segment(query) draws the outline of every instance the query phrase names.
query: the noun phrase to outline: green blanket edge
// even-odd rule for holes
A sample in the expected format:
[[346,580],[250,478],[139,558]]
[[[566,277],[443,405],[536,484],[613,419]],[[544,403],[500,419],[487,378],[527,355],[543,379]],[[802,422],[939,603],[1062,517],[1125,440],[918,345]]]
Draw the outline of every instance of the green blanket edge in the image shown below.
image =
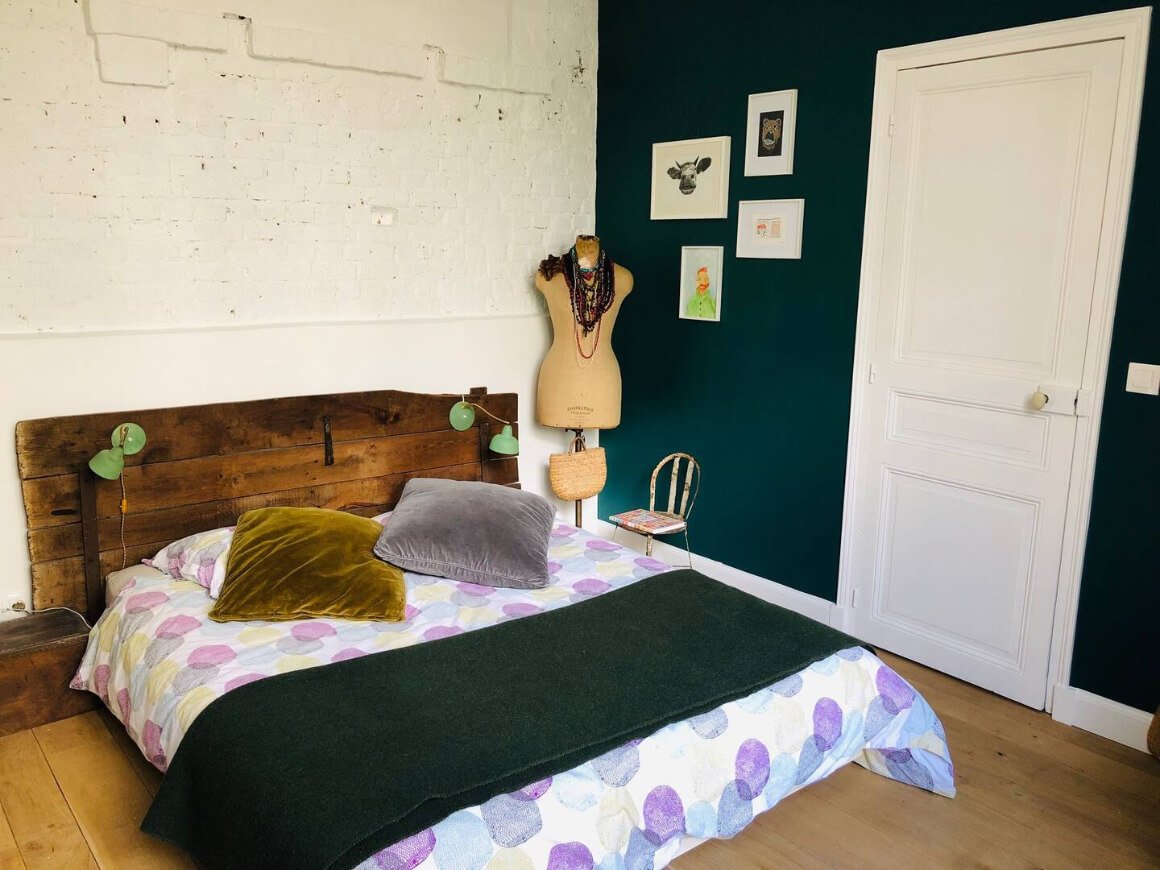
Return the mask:
[[[622,745],[765,688],[837,652],[863,643],[834,629],[688,570],[678,570],[560,609],[440,640],[272,677],[242,686],[216,700],[199,715],[184,738],[140,829],[181,847],[206,867],[349,867],[461,810],[573,768]],[[511,734],[506,751],[490,751],[483,765],[454,763],[476,741]],[[317,801],[295,789],[323,781],[329,800]],[[395,748],[393,753],[358,754],[355,747],[368,744]]]

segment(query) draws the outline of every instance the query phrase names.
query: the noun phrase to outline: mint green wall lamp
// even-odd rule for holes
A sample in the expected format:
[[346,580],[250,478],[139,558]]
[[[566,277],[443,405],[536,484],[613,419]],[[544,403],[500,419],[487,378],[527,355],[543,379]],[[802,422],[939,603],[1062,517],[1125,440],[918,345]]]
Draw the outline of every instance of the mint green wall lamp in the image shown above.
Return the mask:
[[[121,491],[120,510],[120,534],[122,557],[122,569],[126,566],[125,520],[128,504],[123,473],[125,456],[138,453],[145,447],[146,435],[142,427],[136,423],[126,422],[118,425],[111,434],[111,447],[103,449],[90,459],[88,464],[93,473],[99,477],[108,480],[120,480]],[[95,494],[90,510],[95,512]],[[90,600],[90,611],[95,603]]]
[[127,422],[118,425],[113,431],[110,440],[113,447],[100,450],[89,462],[89,467],[99,477],[109,480],[115,480],[121,476],[124,466],[124,456],[138,453],[144,448],[146,441],[146,433],[139,424]]
[[504,424],[501,432],[493,436],[489,443],[489,449],[493,452],[504,455],[519,455],[519,440],[514,436],[512,423],[496,416],[480,405],[466,400],[466,396],[461,396],[461,400],[453,405],[449,414],[450,425],[457,431],[464,431],[474,425],[475,419],[475,408],[498,422]]

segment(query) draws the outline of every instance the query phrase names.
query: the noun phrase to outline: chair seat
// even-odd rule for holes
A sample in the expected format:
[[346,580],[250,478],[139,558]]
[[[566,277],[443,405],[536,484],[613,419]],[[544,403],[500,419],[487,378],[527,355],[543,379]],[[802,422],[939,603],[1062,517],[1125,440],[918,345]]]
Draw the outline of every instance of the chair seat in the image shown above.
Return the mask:
[[610,518],[620,527],[636,533],[650,535],[664,535],[682,532],[687,528],[687,522],[678,517],[642,509],[631,512],[629,516],[618,516]]

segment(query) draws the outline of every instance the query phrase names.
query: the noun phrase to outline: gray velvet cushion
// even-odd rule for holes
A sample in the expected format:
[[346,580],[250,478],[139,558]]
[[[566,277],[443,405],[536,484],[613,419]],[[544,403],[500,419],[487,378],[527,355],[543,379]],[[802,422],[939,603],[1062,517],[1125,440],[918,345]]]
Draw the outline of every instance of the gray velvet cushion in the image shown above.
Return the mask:
[[408,571],[490,586],[516,588],[536,588],[546,586],[549,578],[547,566],[548,539],[554,522],[554,511],[547,501],[538,495],[494,484],[434,479],[416,478],[407,482],[400,500],[373,549],[376,557]]

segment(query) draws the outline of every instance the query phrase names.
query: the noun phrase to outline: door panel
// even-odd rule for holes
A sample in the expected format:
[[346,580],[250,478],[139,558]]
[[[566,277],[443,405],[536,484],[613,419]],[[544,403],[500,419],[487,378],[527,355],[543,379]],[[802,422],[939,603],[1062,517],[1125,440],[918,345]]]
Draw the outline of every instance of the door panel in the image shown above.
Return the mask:
[[902,219],[910,240],[902,259],[899,358],[1006,373],[1017,371],[1045,378],[1053,374],[1067,298],[1067,266],[1073,217],[1080,230],[1098,230],[1098,220],[1092,227],[1071,209],[1082,156],[1084,110],[1091,86],[1089,75],[1063,74],[1013,82],[1001,79],[1011,59],[974,62],[994,65],[995,73],[969,85],[954,83],[962,69],[910,70],[902,76],[919,80],[911,112],[910,196]]
[[1060,390],[1077,389],[1083,369],[1123,42],[1116,40],[901,71],[897,79],[879,299],[855,495],[856,629],[865,639],[1031,705],[1042,708],[1076,418],[1033,410],[1029,399],[1041,385],[1052,384],[1054,408],[1067,403]]
[[[917,476],[886,467],[882,535],[877,572],[891,581],[877,585],[881,599],[874,603],[879,621],[921,634],[1010,667],[1019,663],[1030,581],[1031,553],[1038,511],[1037,503],[999,492],[986,491],[956,481]],[[988,546],[967,550],[959,545],[962,537],[988,541]],[[929,582],[932,573],[941,579],[936,585]]]

